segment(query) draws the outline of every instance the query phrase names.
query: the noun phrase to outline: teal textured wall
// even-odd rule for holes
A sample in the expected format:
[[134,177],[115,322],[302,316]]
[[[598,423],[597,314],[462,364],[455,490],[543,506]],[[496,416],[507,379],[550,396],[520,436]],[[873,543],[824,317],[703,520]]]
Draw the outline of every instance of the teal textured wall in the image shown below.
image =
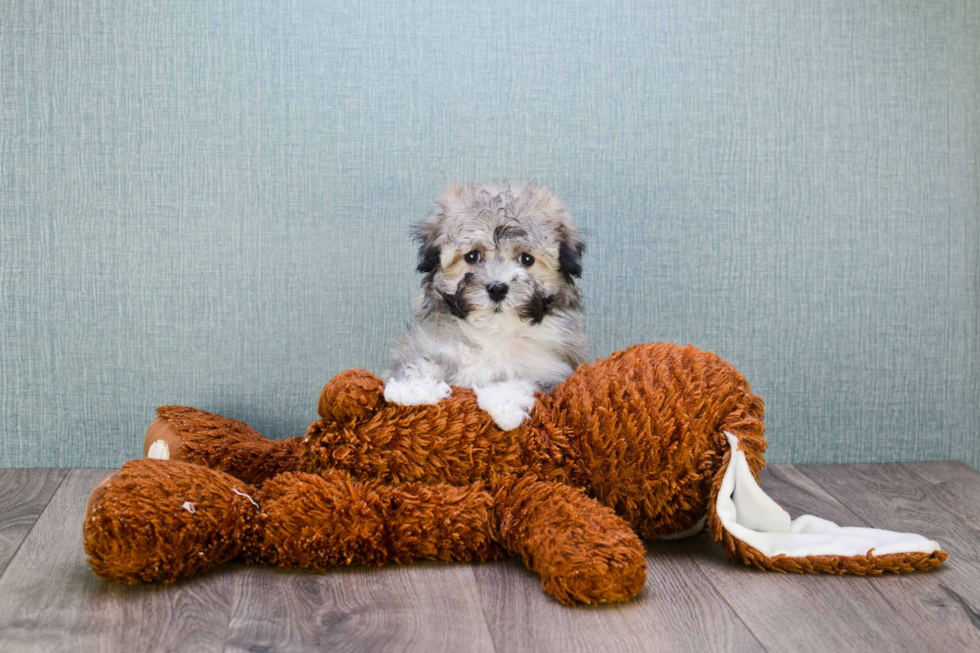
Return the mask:
[[390,342],[404,327],[417,278],[408,230],[447,182],[526,175],[554,187],[589,233],[584,280],[589,330],[598,356],[639,341],[668,340],[714,350],[741,368],[766,401],[771,462],[800,463],[953,459],[980,463],[980,4],[971,0],[691,2],[377,2],[48,2],[25,0],[0,7],[0,466],[114,466],[141,453],[141,438],[157,404],[183,403],[246,420],[271,436],[297,435],[314,416],[318,390],[334,373],[353,366],[383,371]]

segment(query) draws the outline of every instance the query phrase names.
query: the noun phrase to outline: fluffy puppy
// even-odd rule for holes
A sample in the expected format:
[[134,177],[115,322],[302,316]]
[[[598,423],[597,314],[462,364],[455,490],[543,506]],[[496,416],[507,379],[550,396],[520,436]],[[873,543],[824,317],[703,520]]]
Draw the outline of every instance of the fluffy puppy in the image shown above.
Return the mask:
[[416,321],[393,350],[393,369],[386,374],[385,399],[404,405],[435,403],[451,394],[450,384],[475,390],[480,404],[503,430],[517,427],[533,405],[535,391],[548,392],[589,357],[589,346],[582,327],[583,305],[573,279],[580,276],[584,244],[563,203],[547,188],[534,182],[499,182],[450,186],[436,202],[436,210],[413,231],[420,244],[417,270],[425,274],[414,304]]

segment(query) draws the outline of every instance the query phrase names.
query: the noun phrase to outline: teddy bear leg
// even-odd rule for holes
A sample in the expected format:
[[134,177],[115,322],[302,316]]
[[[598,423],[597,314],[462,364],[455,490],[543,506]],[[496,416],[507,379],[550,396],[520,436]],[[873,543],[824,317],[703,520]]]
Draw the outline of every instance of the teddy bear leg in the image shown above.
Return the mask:
[[607,507],[587,496],[582,490],[559,483],[525,477],[499,488],[495,496],[495,509],[500,528],[501,542],[508,552],[522,556],[527,567],[541,576],[543,589],[564,605],[628,600],[641,590],[645,581],[645,557],[642,543],[626,522]]
[[149,426],[144,443],[144,453],[147,458],[173,460],[191,463],[222,471],[250,483],[259,483],[276,474],[297,469],[302,438],[282,440],[267,439],[242,422],[192,408],[180,406],[164,406],[157,409],[158,416]]
[[226,474],[195,465],[174,461],[138,459],[125,464],[96,487],[89,499],[83,527],[84,547],[93,570],[101,578],[123,583],[162,581],[171,582],[180,577],[203,571],[238,555],[258,512],[256,503],[249,496],[255,493],[254,488]]
[[242,554],[246,561],[318,569],[347,565],[376,565],[407,562],[414,559],[430,559],[446,561],[480,561],[499,557],[502,552],[494,542],[492,497],[478,485],[466,486],[414,483],[386,485],[376,481],[358,481],[345,471],[329,470],[320,474],[290,473],[272,478],[263,485],[256,499],[262,507],[261,530]]

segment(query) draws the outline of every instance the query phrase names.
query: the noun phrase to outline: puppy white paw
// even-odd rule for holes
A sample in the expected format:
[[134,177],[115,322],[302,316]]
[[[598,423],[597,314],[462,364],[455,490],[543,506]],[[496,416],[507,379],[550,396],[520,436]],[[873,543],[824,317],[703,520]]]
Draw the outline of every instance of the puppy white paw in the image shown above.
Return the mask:
[[416,405],[435,404],[452,394],[451,387],[443,381],[430,378],[416,378],[412,379],[390,379],[385,385],[384,397],[387,402],[407,406]]
[[480,408],[486,411],[500,428],[504,430],[510,430],[518,427],[527,417],[534,404],[534,389],[531,383],[517,381],[496,383],[481,387],[475,388]]

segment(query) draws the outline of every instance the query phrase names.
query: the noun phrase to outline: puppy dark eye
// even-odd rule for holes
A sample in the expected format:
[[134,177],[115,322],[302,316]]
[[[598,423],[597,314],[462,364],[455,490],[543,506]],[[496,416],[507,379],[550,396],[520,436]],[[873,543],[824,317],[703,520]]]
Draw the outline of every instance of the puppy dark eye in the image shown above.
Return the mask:
[[520,256],[520,263],[525,267],[530,267],[535,262],[535,258],[531,255],[527,253],[522,253]]
[[465,254],[464,259],[468,264],[473,264],[477,263],[480,259],[480,251],[474,250]]

